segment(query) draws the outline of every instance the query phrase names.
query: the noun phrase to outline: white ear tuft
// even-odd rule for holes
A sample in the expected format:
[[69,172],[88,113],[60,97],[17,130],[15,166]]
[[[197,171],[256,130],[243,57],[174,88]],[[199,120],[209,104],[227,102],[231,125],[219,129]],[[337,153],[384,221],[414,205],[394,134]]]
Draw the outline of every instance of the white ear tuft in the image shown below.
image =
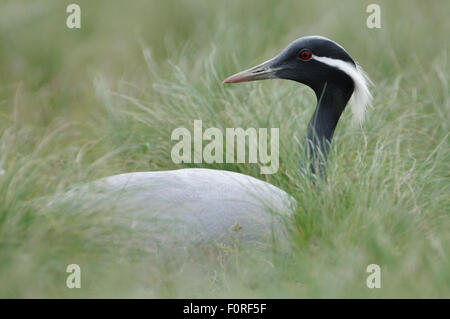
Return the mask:
[[356,71],[354,76],[351,76],[354,82],[354,91],[350,101],[352,111],[355,121],[361,124],[363,122],[365,113],[366,107],[371,105],[372,99],[372,95],[369,89],[369,85],[374,85],[370,79],[363,69],[356,63]]
[[364,119],[364,114],[367,106],[371,104],[372,99],[372,95],[369,89],[369,85],[373,84],[367,75],[361,67],[356,63],[356,67],[352,64],[342,60],[325,57],[313,56],[314,59],[318,61],[326,64],[330,66],[335,67],[346,73],[352,79],[354,83],[354,91],[350,100],[351,108],[355,121],[361,124]]

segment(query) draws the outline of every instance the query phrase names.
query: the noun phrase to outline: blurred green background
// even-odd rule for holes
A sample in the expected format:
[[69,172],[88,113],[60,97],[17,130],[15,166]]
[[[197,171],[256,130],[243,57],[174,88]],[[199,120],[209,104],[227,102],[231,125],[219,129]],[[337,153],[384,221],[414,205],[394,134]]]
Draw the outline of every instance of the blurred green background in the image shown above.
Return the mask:
[[[2,0],[0,10],[0,297],[450,297],[449,228],[449,61],[450,1],[377,1],[381,8],[382,29],[368,29],[366,7],[373,1],[208,1],[204,0],[152,1],[75,1],[81,8],[81,30],[66,28],[66,7],[71,1],[46,1]],[[212,254],[200,253],[185,259],[153,255],[140,247],[134,233],[110,223],[107,211],[81,212],[70,206],[55,211],[47,206],[50,197],[58,196],[72,185],[121,172],[160,170],[184,167],[172,163],[170,132],[180,126],[191,128],[194,119],[203,119],[203,127],[280,127],[280,174],[261,176],[257,165],[201,165],[247,173],[289,191],[303,204],[296,214],[300,232],[292,241],[295,247],[288,257],[275,257],[269,252],[242,252],[235,248],[222,248]],[[269,59],[293,40],[304,35],[322,35],[337,41],[358,61],[374,81],[374,103],[362,128],[353,126],[347,111],[338,127],[326,186],[317,191],[297,179],[298,148],[316,99],[308,88],[284,81],[267,81],[224,88],[221,83],[226,76]],[[65,266],[70,263],[79,263],[83,272],[82,290],[65,288]],[[371,263],[380,264],[383,271],[383,289],[367,289],[365,267]],[[108,241],[111,232],[120,237],[119,241]]]

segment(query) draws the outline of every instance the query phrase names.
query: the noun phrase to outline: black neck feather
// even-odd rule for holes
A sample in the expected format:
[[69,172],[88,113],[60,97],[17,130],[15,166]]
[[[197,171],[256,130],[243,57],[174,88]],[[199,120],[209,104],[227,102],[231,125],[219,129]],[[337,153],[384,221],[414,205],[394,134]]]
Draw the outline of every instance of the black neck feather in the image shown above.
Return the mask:
[[306,154],[312,173],[316,173],[318,171],[321,176],[325,173],[325,165],[329,149],[333,134],[341,115],[345,108],[353,92],[353,83],[343,83],[338,84],[332,83],[325,83],[321,89],[314,89],[318,101],[316,109],[307,127],[306,148]]

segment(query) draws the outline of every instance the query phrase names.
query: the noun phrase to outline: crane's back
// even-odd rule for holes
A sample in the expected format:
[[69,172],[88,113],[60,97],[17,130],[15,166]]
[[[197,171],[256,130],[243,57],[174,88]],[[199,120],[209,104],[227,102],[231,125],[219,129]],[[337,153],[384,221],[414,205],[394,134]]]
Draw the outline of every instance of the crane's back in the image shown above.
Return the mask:
[[177,246],[189,244],[228,242],[232,240],[244,240],[248,242],[268,243],[274,238],[284,238],[283,216],[291,214],[295,200],[284,191],[270,184],[247,175],[226,171],[206,169],[179,169],[181,170],[129,173],[111,176],[94,182],[84,192],[88,191],[90,200],[94,199],[97,203],[106,204],[123,222],[136,230],[151,233],[151,242],[166,246]]

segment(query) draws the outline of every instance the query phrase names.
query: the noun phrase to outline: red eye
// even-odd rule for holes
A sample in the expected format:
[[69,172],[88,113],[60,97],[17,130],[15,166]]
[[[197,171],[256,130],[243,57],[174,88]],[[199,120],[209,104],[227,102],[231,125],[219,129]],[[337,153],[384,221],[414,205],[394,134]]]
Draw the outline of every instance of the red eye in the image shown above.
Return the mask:
[[311,51],[307,49],[304,49],[300,51],[298,56],[299,56],[300,59],[305,60],[309,60],[312,56],[312,55]]

